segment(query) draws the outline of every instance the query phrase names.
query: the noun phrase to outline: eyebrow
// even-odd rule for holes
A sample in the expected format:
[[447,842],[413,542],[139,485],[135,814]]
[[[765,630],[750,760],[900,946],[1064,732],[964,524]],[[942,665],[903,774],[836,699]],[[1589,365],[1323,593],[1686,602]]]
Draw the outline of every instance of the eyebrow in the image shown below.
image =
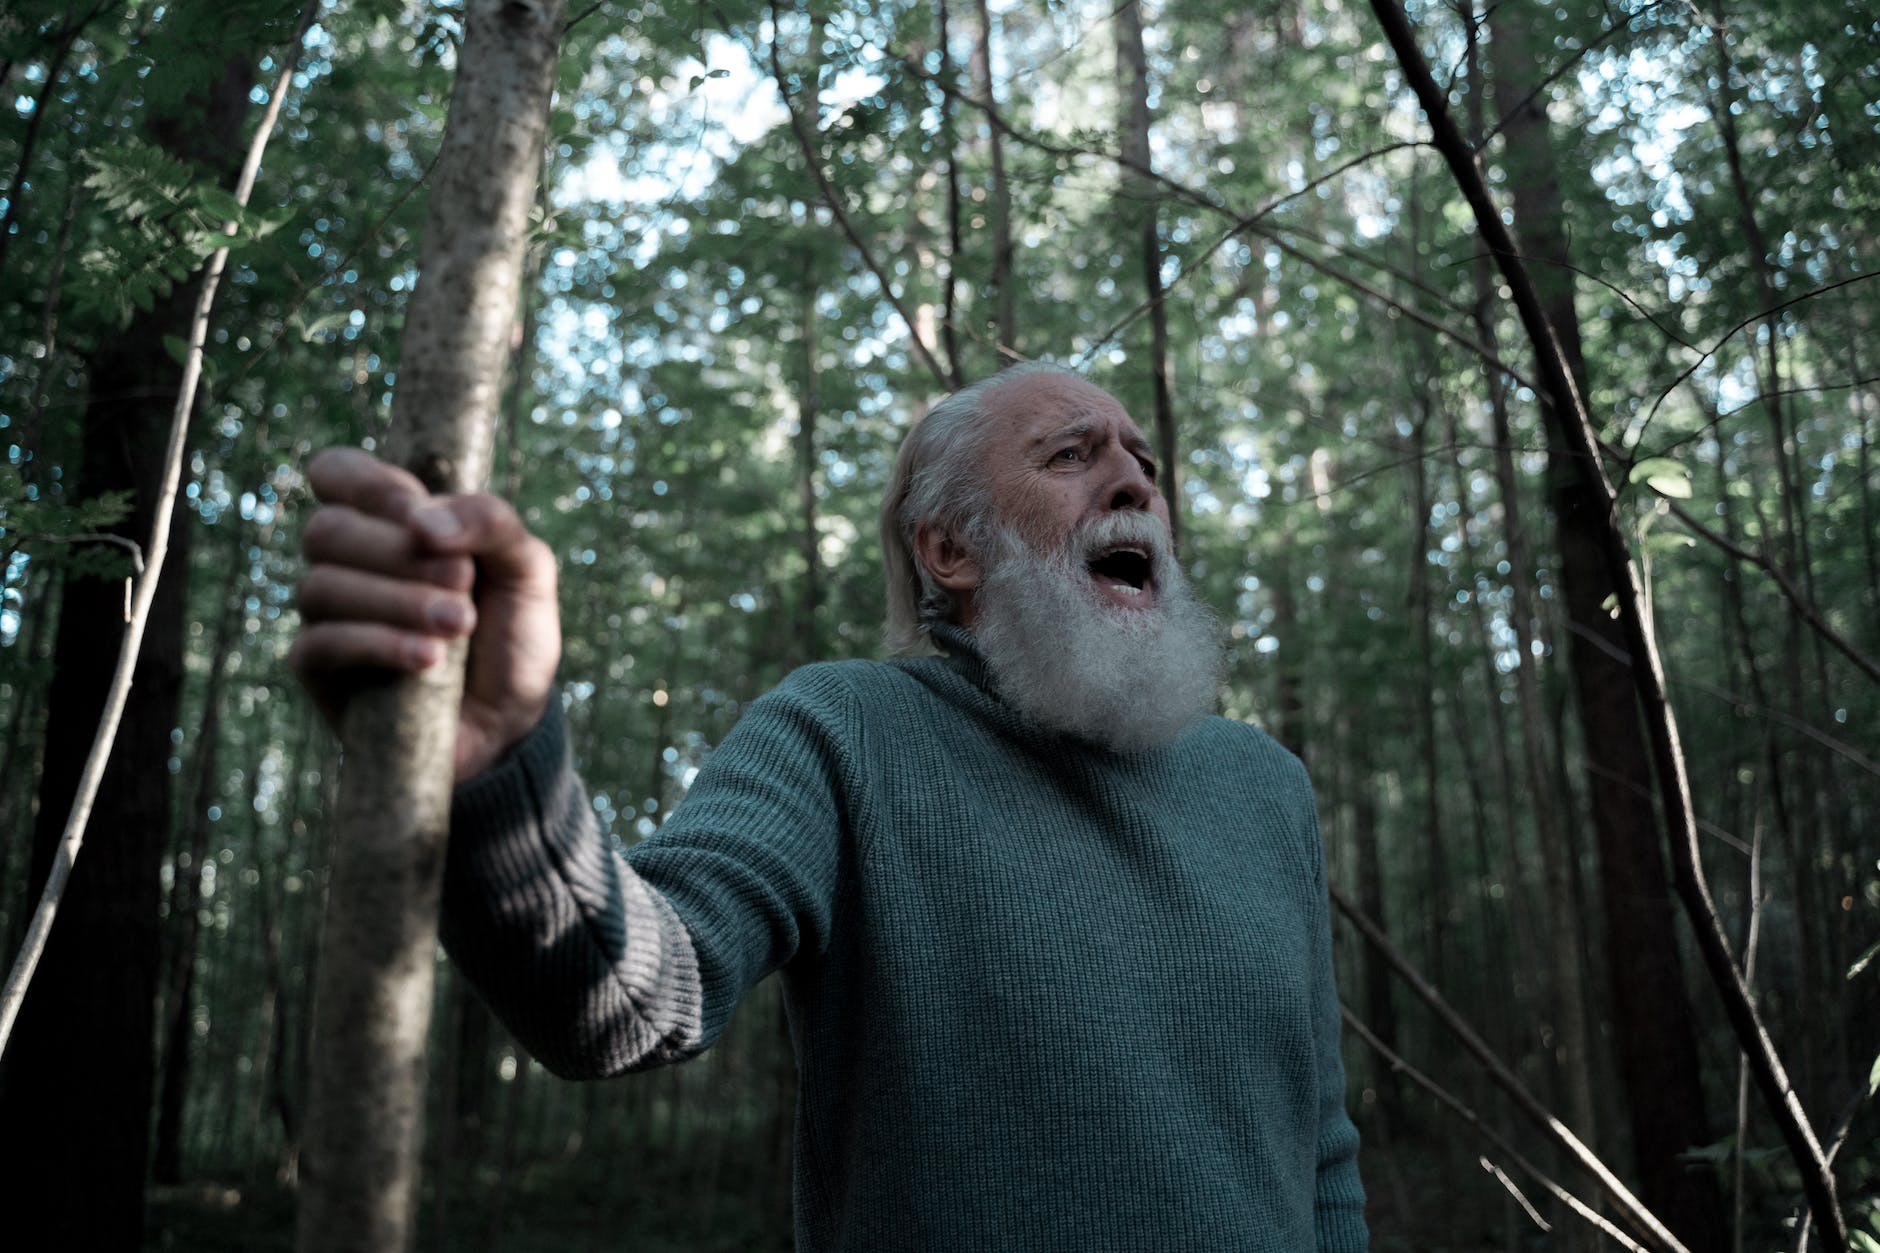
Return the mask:
[[1095,428],[1091,422],[1079,422],[1068,426],[1056,428],[1033,440],[1032,447],[1036,448],[1049,444],[1058,443],[1068,439],[1082,439],[1088,437]]
[[[1037,448],[1071,439],[1081,440],[1092,434],[1096,425],[1088,420],[1053,429],[1032,441],[1032,448]],[[1153,449],[1147,439],[1138,432],[1127,432],[1120,441],[1129,451],[1146,457],[1153,462]]]

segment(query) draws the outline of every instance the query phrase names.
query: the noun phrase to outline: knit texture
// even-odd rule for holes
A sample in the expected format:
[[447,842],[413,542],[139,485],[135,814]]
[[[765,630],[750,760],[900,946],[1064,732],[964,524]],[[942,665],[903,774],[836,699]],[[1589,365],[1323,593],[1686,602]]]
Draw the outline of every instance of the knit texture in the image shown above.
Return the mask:
[[968,635],[940,631],[952,658],[804,666],[745,713],[660,832],[620,856],[596,829],[555,714],[491,773],[459,789],[446,879],[445,938],[454,958],[523,1042],[558,1074],[595,1077],[693,1054],[719,1037],[741,996],[769,971],[781,969],[801,1077],[795,1151],[799,1250],[1128,1250],[1360,1251],[1367,1247],[1355,1130],[1346,1115],[1321,850],[1310,788],[1300,762],[1255,728],[1213,717],[1162,749],[1119,756],[1038,731],[992,694]]

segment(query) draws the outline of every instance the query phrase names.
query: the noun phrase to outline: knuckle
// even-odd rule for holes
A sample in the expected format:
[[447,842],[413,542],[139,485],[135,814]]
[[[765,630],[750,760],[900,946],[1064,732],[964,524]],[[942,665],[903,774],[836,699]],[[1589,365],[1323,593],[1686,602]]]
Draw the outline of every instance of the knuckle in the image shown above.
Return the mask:
[[343,548],[346,536],[354,529],[357,511],[345,505],[328,504],[315,511],[304,525],[301,542],[303,553],[311,558],[337,552]]

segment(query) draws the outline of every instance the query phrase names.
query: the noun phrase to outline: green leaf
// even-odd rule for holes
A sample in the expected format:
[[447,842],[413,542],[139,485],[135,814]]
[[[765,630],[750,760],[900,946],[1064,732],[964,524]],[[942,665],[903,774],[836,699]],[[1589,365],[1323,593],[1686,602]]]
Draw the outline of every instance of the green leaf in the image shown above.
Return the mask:
[[1692,495],[1689,469],[1669,457],[1650,457],[1633,464],[1631,475],[1632,480],[1643,482],[1662,496],[1679,499],[1689,499]]
[[179,365],[184,365],[187,359],[189,348],[187,341],[177,336],[166,334],[163,338],[163,345],[167,354]]
[[240,221],[244,216],[244,208],[234,195],[221,186],[211,183],[202,185],[197,191],[197,198],[200,205],[210,213],[226,221]]

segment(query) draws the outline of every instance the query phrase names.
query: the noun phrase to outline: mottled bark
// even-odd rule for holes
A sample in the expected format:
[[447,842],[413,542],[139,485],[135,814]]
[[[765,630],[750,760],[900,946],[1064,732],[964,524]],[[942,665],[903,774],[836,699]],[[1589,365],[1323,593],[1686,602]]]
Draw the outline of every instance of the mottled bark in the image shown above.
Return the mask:
[[[463,650],[457,647],[446,665],[364,690],[349,704],[342,739],[346,753],[319,983],[298,1242],[301,1253],[355,1250],[382,1253],[409,1248],[418,1192],[425,1059]],[[436,491],[477,491],[488,479],[493,431],[513,327],[562,25],[559,0],[475,0],[470,4],[442,152],[435,167],[417,287],[409,307],[387,453]]]

